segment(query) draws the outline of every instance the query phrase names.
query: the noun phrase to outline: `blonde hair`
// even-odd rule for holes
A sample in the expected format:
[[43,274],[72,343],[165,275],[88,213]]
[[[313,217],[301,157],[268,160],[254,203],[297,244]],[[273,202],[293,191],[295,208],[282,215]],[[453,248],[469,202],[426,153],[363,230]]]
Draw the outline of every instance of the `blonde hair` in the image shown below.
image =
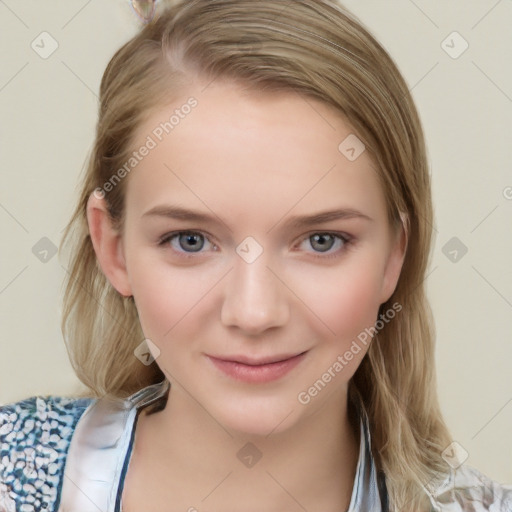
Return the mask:
[[[391,510],[430,510],[424,487],[444,477],[448,468],[440,453],[451,441],[438,404],[434,366],[434,336],[432,315],[425,295],[424,282],[431,249],[432,203],[426,149],[421,124],[408,87],[392,59],[362,24],[334,0],[303,0],[294,3],[272,0],[189,0],[169,3],[134,37],[118,50],[106,68],[100,87],[100,109],[95,143],[83,181],[79,200],[60,245],[71,244],[71,258],[64,296],[62,328],[74,370],[93,396],[113,395],[121,398],[165,378],[155,362],[146,367],[134,355],[134,350],[144,339],[134,301],[121,296],[106,279],[97,262],[89,234],[86,216],[87,199],[97,187],[102,187],[129,157],[135,130],[152,110],[169,101],[195,77],[231,80],[258,91],[294,91],[322,101],[342,113],[366,147],[376,165],[387,201],[389,220],[396,224],[406,219],[409,238],[405,260],[395,292],[381,308],[388,311],[395,302],[403,307],[397,317],[378,331],[349,385],[360,393],[369,416],[373,452],[378,469],[385,473]],[[126,178],[109,191],[105,197],[113,223],[122,230]]]

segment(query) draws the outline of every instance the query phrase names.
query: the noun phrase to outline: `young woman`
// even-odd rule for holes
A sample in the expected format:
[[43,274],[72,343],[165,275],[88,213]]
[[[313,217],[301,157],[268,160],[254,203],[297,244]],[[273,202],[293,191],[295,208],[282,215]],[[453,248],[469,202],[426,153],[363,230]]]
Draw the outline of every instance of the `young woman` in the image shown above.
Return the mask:
[[388,54],[354,17],[333,0],[198,0],[171,3],[113,56],[102,78],[96,141],[77,207],[64,236],[73,252],[66,292],[63,327],[74,369],[89,391],[81,397],[33,397],[0,409],[0,510],[91,511],[347,511],[512,510],[512,488],[496,484],[462,461],[441,416],[435,388],[432,322],[423,284],[430,254],[432,209],[427,159],[421,124],[406,84]]

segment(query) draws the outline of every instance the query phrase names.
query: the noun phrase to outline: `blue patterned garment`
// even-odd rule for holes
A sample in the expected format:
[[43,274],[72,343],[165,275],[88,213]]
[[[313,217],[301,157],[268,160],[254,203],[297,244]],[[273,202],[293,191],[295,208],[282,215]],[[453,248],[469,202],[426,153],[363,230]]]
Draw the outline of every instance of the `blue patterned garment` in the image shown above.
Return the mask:
[[20,512],[45,511],[52,512],[58,508],[65,461],[71,438],[76,424],[93,399],[77,399],[58,397],[33,397],[22,401],[0,407],[0,512]]

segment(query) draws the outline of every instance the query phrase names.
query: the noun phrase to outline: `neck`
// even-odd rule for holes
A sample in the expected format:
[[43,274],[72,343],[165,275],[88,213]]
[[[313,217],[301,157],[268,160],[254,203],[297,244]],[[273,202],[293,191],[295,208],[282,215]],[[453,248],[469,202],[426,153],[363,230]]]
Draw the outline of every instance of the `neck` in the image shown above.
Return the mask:
[[258,436],[225,429],[199,404],[179,388],[171,388],[165,409],[150,415],[141,415],[139,422],[144,428],[139,447],[153,460],[159,461],[161,474],[169,475],[186,482],[194,482],[195,487],[205,500],[205,504],[210,510],[222,509],[231,494],[234,503],[239,502],[253,504],[255,510],[278,510],[300,508],[298,504],[307,510],[346,510],[350,502],[359,452],[359,422],[348,415],[346,388],[333,396],[314,414],[304,417],[292,427],[284,431]]

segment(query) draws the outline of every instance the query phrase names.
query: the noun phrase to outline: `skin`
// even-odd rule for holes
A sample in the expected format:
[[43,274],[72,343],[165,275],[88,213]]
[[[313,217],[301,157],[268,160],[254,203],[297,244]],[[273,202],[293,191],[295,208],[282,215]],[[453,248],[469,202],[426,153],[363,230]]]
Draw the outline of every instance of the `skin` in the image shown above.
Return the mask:
[[[87,212],[92,241],[102,270],[121,295],[133,295],[144,333],[160,350],[156,361],[172,384],[168,402],[164,411],[139,417],[132,456],[123,491],[123,511],[147,509],[155,511],[174,510],[245,511],[346,510],[350,501],[359,451],[359,426],[347,414],[347,385],[370,345],[366,345],[307,405],[298,402],[298,393],[309,389],[365,329],[375,324],[379,307],[393,294],[402,266],[407,239],[403,229],[395,231],[388,225],[384,196],[367,150],[351,162],[337,148],[353,130],[340,114],[330,106],[292,92],[256,94],[219,79],[207,87],[195,82],[180,99],[158,110],[138,129],[134,149],[142,145],[152,130],[193,94],[199,104],[135,168],[127,178],[126,221],[122,234],[111,228],[103,199],[90,195]],[[278,380],[265,383],[238,382],[218,370],[205,355],[226,356],[243,354],[254,358],[280,354],[296,354],[307,351],[300,365]],[[334,209],[353,209],[368,217],[343,218],[295,228],[285,225],[288,219]],[[177,205],[213,216],[213,222],[198,222],[143,215],[157,205]],[[264,252],[250,264],[235,251],[246,237],[253,237]],[[243,465],[235,454],[248,442],[252,442],[263,456],[251,469]],[[179,230],[199,232],[197,253],[179,235],[159,247],[162,236]],[[311,235],[327,232],[351,238],[348,243],[334,236],[316,245]]]

